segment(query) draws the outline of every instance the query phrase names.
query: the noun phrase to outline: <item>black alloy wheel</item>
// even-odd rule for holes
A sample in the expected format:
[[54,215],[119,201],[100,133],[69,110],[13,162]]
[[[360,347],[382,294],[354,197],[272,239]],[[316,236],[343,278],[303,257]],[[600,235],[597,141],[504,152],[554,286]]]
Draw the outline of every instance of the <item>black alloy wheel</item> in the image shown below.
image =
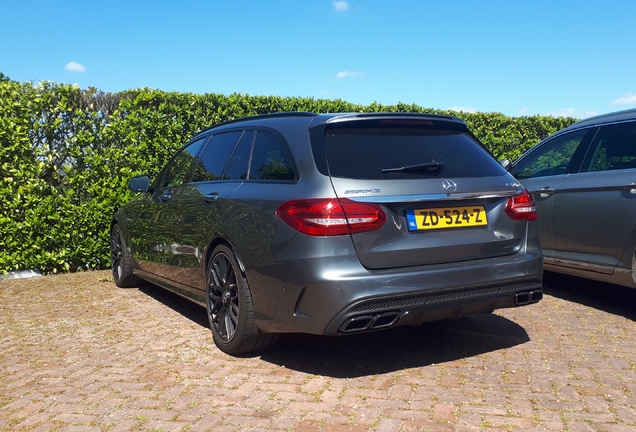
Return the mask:
[[238,293],[237,276],[234,268],[229,256],[224,252],[219,252],[215,254],[210,262],[207,294],[208,312],[210,323],[213,327],[214,332],[222,342],[226,343],[231,341],[235,335],[239,324],[240,304]]
[[126,247],[121,229],[116,223],[111,230],[111,268],[114,281],[117,286],[126,288],[139,286],[141,281],[133,272],[132,262],[132,258]]

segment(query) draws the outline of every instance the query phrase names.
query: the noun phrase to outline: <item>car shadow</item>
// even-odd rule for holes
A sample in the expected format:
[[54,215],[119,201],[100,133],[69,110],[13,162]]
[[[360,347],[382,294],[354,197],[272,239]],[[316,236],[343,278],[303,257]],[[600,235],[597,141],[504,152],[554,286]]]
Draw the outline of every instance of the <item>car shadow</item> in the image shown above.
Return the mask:
[[[337,336],[323,336],[300,334],[282,334],[277,344],[267,350],[251,354],[245,357],[259,357],[264,361],[290,369],[306,373],[337,378],[352,378],[385,373],[447,362],[516,346],[531,341],[525,329],[514,322],[494,314],[478,314],[455,320],[425,323],[418,327],[406,326],[371,333]],[[140,287],[140,291],[202,327],[209,328],[205,309],[163,288],[148,284]]]
[[283,335],[277,345],[261,354],[261,359],[294,370],[312,374],[340,378],[351,378],[391,372],[461,359],[526,343],[531,339],[522,327],[507,319],[493,314],[467,316],[458,320],[426,323],[418,327],[405,326],[383,331],[354,335],[339,336]]
[[632,306],[636,304],[636,289],[612,284],[595,281],[577,277],[550,272],[545,271],[544,274],[544,292],[552,296],[578,303],[616,315],[620,315],[633,321],[636,321],[636,309]]
[[139,288],[141,292],[179,313],[191,321],[201,326],[209,329],[209,325],[205,308],[168,290],[145,281]]

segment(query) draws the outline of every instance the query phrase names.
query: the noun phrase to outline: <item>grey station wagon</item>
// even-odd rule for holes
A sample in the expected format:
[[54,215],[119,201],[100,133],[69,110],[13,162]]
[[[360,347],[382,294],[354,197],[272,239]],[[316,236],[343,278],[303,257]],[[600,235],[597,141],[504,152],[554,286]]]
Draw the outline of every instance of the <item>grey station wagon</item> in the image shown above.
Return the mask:
[[511,172],[533,195],[537,205],[540,243],[543,250],[546,270],[614,283],[630,287],[636,286],[636,108],[586,119],[576,123],[550,136],[531,149],[512,165]]
[[532,196],[502,167],[456,117],[415,114],[317,114],[296,112],[257,116],[225,122],[200,132],[173,157],[154,182],[147,176],[133,177],[128,186],[140,195],[117,212],[112,223],[112,271],[117,286],[137,286],[141,278],[167,288],[206,306],[215,344],[226,353],[237,354],[262,349],[272,344],[278,333],[340,335],[453,318],[538,302],[542,297],[542,256],[536,228],[536,211]]

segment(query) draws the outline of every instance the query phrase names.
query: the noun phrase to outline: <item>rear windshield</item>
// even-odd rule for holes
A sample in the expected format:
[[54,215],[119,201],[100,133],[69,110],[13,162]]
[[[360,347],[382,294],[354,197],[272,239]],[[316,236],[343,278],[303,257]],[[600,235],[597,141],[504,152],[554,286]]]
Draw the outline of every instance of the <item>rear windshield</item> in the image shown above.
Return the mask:
[[468,135],[462,131],[420,127],[357,127],[347,128],[326,128],[325,135],[325,149],[329,171],[332,176],[359,179],[419,179],[438,176],[448,178],[499,176],[505,174],[504,168],[482,147]]

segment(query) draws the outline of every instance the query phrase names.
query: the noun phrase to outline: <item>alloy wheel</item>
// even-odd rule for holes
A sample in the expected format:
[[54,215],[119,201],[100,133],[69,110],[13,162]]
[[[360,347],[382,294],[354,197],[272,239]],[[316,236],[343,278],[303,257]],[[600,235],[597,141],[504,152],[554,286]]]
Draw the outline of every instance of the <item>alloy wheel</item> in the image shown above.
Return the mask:
[[207,285],[207,296],[209,320],[214,329],[215,333],[225,342],[232,340],[237,330],[240,308],[237,280],[235,270],[230,259],[225,253],[221,252],[214,256],[209,269]]
[[120,279],[123,275],[123,265],[122,261],[123,257],[123,250],[121,238],[119,231],[117,229],[113,229],[111,237],[111,267],[113,272],[113,276],[117,279]]

